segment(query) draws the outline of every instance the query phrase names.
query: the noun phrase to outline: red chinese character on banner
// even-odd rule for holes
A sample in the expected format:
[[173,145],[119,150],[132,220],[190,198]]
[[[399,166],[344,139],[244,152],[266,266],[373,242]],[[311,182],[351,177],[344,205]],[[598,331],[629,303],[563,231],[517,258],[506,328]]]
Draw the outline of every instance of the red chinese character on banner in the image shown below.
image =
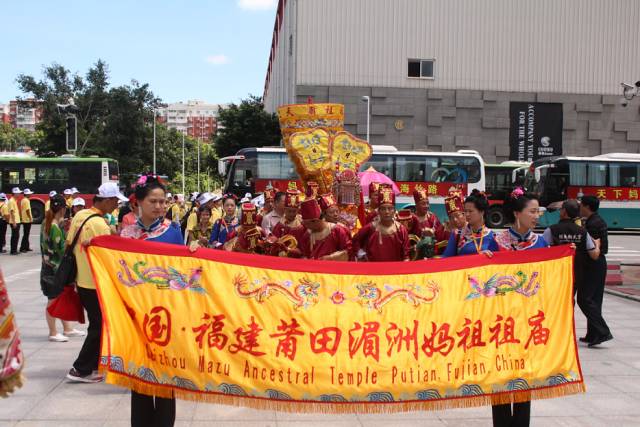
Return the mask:
[[542,326],[542,323],[545,319],[545,313],[539,310],[537,314],[529,318],[528,321],[529,325],[533,326],[528,339],[525,345],[525,349],[528,349],[529,345],[533,339],[533,345],[546,345],[549,337],[550,331],[549,329]]
[[438,189],[437,185],[433,184],[429,184],[428,187],[428,194],[431,195],[437,195],[438,193]]
[[334,356],[338,348],[342,333],[340,329],[336,327],[326,327],[321,329],[320,329],[315,333],[310,333],[310,339],[311,351],[316,354],[327,353]]
[[491,332],[490,343],[494,341],[497,349],[501,345],[509,343],[520,343],[519,339],[515,338],[515,320],[511,316],[505,319],[501,315],[497,314],[496,323],[488,329]]
[[614,195],[615,195],[615,199],[620,199],[622,195],[623,191],[624,190],[618,189],[613,189]]
[[481,347],[486,346],[486,342],[482,341],[482,321],[480,320],[473,322],[473,329],[472,324],[471,319],[465,318],[465,322],[461,331],[455,333],[460,337],[460,341],[458,343],[458,347],[462,347],[465,353],[469,349],[475,347]]
[[153,307],[148,314],[145,314],[143,322],[143,328],[147,341],[151,343],[154,343],[160,346],[165,346],[169,343],[171,336],[171,316],[168,310],[161,306]]
[[193,332],[197,332],[196,340],[200,349],[203,348],[204,335],[208,330],[207,339],[207,344],[209,348],[215,348],[222,350],[225,346],[228,340],[227,335],[221,333],[224,326],[224,322],[225,316],[221,314],[219,315],[210,315],[205,313],[202,319],[204,321],[200,326],[191,328]]
[[[377,361],[379,361],[379,338],[377,334],[380,325],[379,322],[365,322],[364,328],[359,322],[354,322],[354,327],[349,332],[349,354],[352,359],[362,346],[364,357],[371,356]],[[362,330],[360,337],[354,337],[354,333]]]
[[229,346],[229,351],[234,354],[242,351],[255,356],[262,356],[266,353],[255,350],[259,347],[258,336],[262,329],[258,324],[256,324],[253,316],[251,316],[248,326],[248,330],[246,330],[239,328],[234,331],[237,343]]
[[296,336],[303,336],[304,332],[299,329],[300,325],[295,318],[292,318],[290,325],[281,319],[281,325],[277,327],[277,331],[282,331],[281,333],[271,334],[270,337],[275,338],[281,338],[278,343],[276,351],[276,356],[278,357],[282,351],[284,356],[294,361],[297,349],[297,340]]
[[450,324],[446,323],[442,324],[438,328],[435,322],[431,322],[432,330],[430,336],[424,335],[424,341],[422,346],[422,350],[428,357],[432,357],[434,353],[439,353],[444,356],[447,356],[453,349],[455,344],[455,340],[450,334]]
[[404,330],[392,322],[386,331],[386,335],[388,346],[387,355],[391,356],[394,347],[397,347],[396,352],[400,352],[404,343],[407,352],[412,353],[415,359],[418,360],[418,348],[417,333],[419,322],[415,319],[413,329],[412,331],[408,326]]

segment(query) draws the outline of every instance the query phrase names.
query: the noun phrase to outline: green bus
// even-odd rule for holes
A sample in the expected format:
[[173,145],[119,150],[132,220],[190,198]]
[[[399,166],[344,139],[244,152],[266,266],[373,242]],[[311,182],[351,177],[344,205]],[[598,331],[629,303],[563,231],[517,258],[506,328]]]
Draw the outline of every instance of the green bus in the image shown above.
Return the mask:
[[44,219],[44,205],[48,197],[49,192],[54,190],[61,194],[64,189],[76,187],[80,193],[79,197],[83,197],[90,207],[93,196],[100,185],[107,182],[118,182],[119,178],[118,162],[112,158],[89,157],[78,157],[70,155],[63,155],[59,157],[39,157],[23,153],[0,153],[0,191],[10,195],[13,187],[18,187],[23,190],[27,187],[35,193],[31,197],[31,203],[34,222],[39,223]]

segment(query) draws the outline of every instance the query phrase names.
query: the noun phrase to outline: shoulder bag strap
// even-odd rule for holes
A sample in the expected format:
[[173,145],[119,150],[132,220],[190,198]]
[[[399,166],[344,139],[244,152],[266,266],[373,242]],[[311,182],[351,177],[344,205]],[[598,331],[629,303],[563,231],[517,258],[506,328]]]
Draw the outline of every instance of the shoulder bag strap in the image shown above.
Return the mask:
[[79,238],[82,230],[85,224],[91,219],[95,217],[99,217],[102,215],[97,214],[93,214],[86,218],[78,229],[71,244],[67,247],[66,251],[67,253],[71,253],[76,245]]

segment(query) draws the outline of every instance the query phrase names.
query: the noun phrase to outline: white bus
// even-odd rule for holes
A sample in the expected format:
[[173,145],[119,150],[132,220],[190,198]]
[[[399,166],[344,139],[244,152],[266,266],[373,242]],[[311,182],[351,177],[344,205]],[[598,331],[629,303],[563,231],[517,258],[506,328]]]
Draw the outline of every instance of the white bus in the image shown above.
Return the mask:
[[[413,204],[413,191],[417,185],[423,186],[430,194],[432,209],[441,217],[445,217],[444,200],[452,186],[459,186],[467,195],[474,189],[485,191],[485,175],[483,158],[474,150],[460,150],[456,152],[440,152],[398,151],[394,146],[373,146],[372,158],[360,168],[364,171],[370,166],[392,179],[401,191],[397,198],[398,208]],[[242,196],[246,193],[259,194],[270,184],[281,190],[287,190],[289,182],[298,181],[298,176],[284,148],[280,147],[244,148],[235,155],[221,159],[219,163],[219,173],[225,177],[224,191]]]

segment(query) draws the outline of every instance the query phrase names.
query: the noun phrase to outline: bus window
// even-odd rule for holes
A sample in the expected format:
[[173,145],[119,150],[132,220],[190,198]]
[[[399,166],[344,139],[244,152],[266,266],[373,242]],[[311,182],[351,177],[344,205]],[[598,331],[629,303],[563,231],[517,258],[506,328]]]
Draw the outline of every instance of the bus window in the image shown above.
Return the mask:
[[58,166],[42,166],[38,168],[37,178],[38,186],[46,189],[40,192],[46,192],[47,187],[49,191],[52,189],[61,190],[69,180],[68,169],[61,164]]
[[114,161],[109,161],[108,164],[108,180],[115,181],[119,180],[119,172],[118,163]]
[[24,168],[24,184],[32,187],[36,180],[36,168],[34,167],[28,167]]
[[376,155],[374,154],[369,161],[364,164],[361,168],[361,171],[365,171],[371,166],[377,171],[382,173],[388,177],[395,181],[396,180],[395,175],[393,172],[393,158],[388,155]]
[[293,165],[286,153],[266,153],[262,152],[258,154],[258,178],[263,179],[296,180],[297,176]]
[[591,162],[570,162],[569,168],[570,170],[570,185],[575,186],[607,186],[607,164],[602,162],[595,163]]
[[9,171],[8,174],[9,184],[12,185],[18,185],[20,181],[19,176],[19,171]]
[[398,156],[396,159],[396,172],[395,177],[397,181],[425,182],[426,160],[424,157],[412,156]]
[[480,181],[481,176],[480,163],[478,159],[473,157],[435,157],[432,159],[428,159],[426,164],[430,167],[426,173],[429,180],[437,182],[466,183],[476,183]]
[[640,165],[636,163],[628,163],[609,163],[609,186],[614,187],[637,187],[640,176]]
[[229,175],[229,182],[234,189],[247,189],[246,191],[250,191],[248,188],[252,187],[255,179],[257,166],[256,152],[248,152],[244,154],[246,159],[240,160],[236,160],[233,162],[232,169]]

